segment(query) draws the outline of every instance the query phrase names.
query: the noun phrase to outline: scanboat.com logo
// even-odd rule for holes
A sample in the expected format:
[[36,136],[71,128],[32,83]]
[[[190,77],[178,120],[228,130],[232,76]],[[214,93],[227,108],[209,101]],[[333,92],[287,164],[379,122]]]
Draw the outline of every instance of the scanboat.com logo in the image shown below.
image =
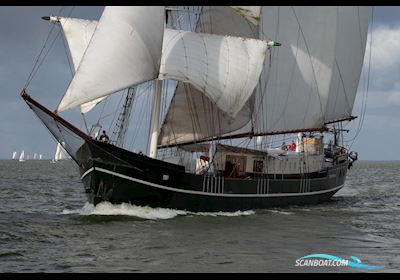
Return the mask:
[[325,266],[330,266],[328,267],[337,266],[350,266],[355,268],[364,269],[374,269],[385,268],[382,266],[377,266],[362,264],[360,259],[356,258],[358,257],[351,256],[352,261],[341,258],[336,256],[325,254],[312,254],[310,255],[304,256],[296,260],[295,266],[303,267],[308,266],[308,267]]

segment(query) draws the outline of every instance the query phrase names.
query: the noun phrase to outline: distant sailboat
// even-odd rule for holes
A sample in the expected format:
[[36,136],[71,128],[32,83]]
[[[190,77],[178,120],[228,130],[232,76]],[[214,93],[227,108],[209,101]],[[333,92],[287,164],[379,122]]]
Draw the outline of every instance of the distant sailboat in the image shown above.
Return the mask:
[[16,160],[18,156],[17,152],[15,150],[12,155],[12,160]]
[[39,160],[42,160],[42,154],[39,154]]
[[22,151],[19,158],[19,162],[25,162],[25,158],[24,151],[23,149]]
[[58,162],[56,161],[64,160],[68,159],[68,157],[63,147],[60,143],[58,143],[55,154],[54,159],[50,162],[54,163]]
[[34,153],[33,158],[35,160],[37,160],[37,153]]

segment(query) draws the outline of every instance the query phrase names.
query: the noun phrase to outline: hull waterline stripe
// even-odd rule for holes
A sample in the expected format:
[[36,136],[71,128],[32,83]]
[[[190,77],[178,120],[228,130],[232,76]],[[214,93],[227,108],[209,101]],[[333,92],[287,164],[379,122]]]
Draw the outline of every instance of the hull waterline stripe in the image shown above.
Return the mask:
[[344,184],[331,189],[320,191],[311,192],[305,193],[291,193],[269,194],[226,194],[210,193],[195,191],[185,190],[164,186],[134,178],[118,173],[101,168],[96,167],[92,167],[85,172],[81,177],[81,181],[85,177],[90,173],[94,171],[97,171],[105,173],[135,182],[150,186],[166,190],[190,194],[211,196],[230,197],[279,197],[298,196],[302,196],[315,195],[322,194],[338,190],[344,186]]

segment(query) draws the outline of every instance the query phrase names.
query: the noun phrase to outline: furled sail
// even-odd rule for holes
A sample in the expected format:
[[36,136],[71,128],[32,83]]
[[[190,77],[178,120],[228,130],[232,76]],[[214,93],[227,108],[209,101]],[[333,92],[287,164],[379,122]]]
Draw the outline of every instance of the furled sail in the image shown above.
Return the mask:
[[[79,65],[85,52],[92,37],[96,28],[98,21],[92,20],[87,20],[74,18],[56,17],[51,17],[51,21],[59,22],[62,29],[67,42],[75,71],[75,73]],[[80,107],[82,113],[86,113],[93,109],[97,104],[107,97],[102,97],[95,100],[81,105]]]
[[58,107],[59,112],[63,111],[111,94],[134,85],[157,78],[160,64],[164,27],[165,12],[163,6],[106,6],[93,36],[78,68],[75,75]]
[[322,128],[324,124],[324,116],[327,105],[335,57],[337,15],[337,7],[320,6],[294,7],[285,6],[277,7],[263,6],[262,11],[262,24],[260,28],[260,38],[270,38],[282,44],[282,46],[272,49],[271,54],[266,60],[258,90],[255,112],[256,117],[255,133],[277,133],[281,132]]
[[223,111],[229,116],[234,118],[243,107],[252,94],[258,82],[262,69],[268,46],[266,41],[236,37],[214,35],[210,34],[190,32],[179,30],[166,29],[164,34],[163,53],[160,70],[160,79],[171,79],[190,83],[198,90],[204,93]]
[[338,6],[338,13],[336,43],[336,59],[333,70],[333,74],[325,117],[326,122],[341,120],[351,117],[360,77],[364,58],[368,29],[369,14],[370,10],[369,7],[362,6],[358,7],[344,6]]
[[229,6],[232,8],[237,11],[237,12],[248,20],[252,23],[258,26],[260,19],[261,6]]

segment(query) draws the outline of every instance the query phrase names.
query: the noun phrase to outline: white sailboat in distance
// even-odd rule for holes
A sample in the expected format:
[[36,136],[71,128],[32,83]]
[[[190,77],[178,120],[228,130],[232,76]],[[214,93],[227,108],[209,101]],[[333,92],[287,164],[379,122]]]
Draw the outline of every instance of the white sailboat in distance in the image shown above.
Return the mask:
[[61,144],[62,143],[58,143],[54,157],[54,158],[51,162],[51,163],[55,163],[61,160],[65,160],[68,159],[67,153],[66,152]]
[[22,151],[19,158],[19,162],[25,162],[26,160],[25,159],[24,150],[22,150]]

